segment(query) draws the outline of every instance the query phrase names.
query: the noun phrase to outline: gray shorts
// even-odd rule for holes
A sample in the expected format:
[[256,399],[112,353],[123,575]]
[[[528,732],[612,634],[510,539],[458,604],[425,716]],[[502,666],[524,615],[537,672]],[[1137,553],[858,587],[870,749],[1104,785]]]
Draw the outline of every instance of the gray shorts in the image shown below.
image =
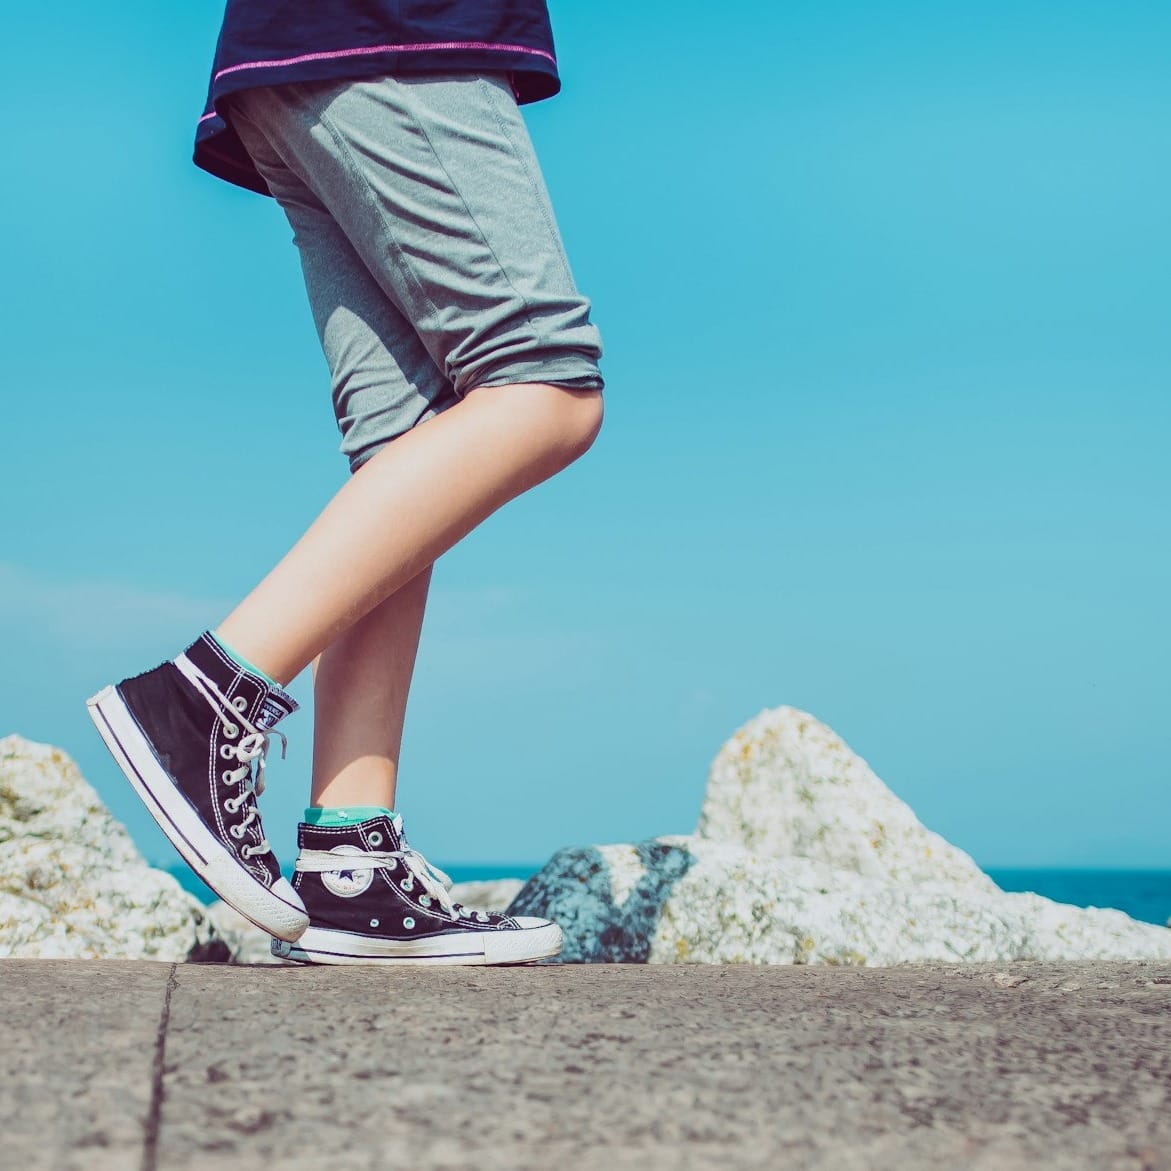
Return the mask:
[[534,381],[601,391],[601,336],[589,319],[590,302],[577,291],[535,153],[506,75],[445,72],[372,79],[285,84],[243,91],[228,98],[230,121],[289,219],[300,254],[310,304],[331,373],[333,401],[344,452],[354,470],[394,438],[452,405],[474,387]]

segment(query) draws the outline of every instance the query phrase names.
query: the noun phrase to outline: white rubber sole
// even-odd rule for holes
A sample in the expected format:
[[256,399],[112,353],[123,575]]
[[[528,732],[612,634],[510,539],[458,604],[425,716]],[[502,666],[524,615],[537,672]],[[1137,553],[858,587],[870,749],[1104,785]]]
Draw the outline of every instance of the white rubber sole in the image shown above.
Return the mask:
[[384,940],[342,931],[311,927],[293,944],[273,939],[271,946],[272,955],[306,964],[491,965],[527,963],[557,955],[562,950],[563,936],[560,927],[544,920],[519,918],[518,922],[535,924],[515,929],[457,933],[405,942]]
[[295,941],[307,929],[309,920],[299,895],[283,877],[270,888],[251,875],[211,832],[157,760],[155,754],[114,686],[108,686],[87,701],[87,711],[106,745],[125,776],[169,840],[200,878],[226,903],[263,930],[283,941]]

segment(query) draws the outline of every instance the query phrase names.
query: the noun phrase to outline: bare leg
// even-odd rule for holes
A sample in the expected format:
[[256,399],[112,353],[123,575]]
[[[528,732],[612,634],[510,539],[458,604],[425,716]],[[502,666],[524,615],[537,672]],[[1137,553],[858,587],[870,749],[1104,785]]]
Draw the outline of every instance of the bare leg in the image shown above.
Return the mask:
[[430,565],[347,630],[324,651],[315,664],[314,741],[311,804],[325,806],[366,805],[393,809],[405,711],[431,576]]
[[346,630],[414,577],[505,502],[557,472],[589,448],[602,422],[602,397],[599,391],[580,391],[539,383],[476,388],[461,402],[396,439],[349,479],[293,549],[220,626],[217,633],[231,646],[282,684],[288,682]]

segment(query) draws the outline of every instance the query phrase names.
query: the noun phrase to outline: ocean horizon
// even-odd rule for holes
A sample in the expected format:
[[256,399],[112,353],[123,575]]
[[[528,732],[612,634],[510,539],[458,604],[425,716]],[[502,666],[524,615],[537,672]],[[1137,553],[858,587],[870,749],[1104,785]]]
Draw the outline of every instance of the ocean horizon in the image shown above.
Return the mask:
[[[989,867],[984,870],[1004,891],[1035,893],[1056,901],[1082,907],[1117,908],[1137,920],[1166,927],[1171,919],[1171,870],[1085,869]],[[457,883],[512,878],[527,880],[543,867],[538,863],[496,864],[471,863],[438,863]],[[206,904],[216,897],[185,864],[164,867],[175,877],[183,888]],[[290,874],[292,864],[284,864],[282,868]]]

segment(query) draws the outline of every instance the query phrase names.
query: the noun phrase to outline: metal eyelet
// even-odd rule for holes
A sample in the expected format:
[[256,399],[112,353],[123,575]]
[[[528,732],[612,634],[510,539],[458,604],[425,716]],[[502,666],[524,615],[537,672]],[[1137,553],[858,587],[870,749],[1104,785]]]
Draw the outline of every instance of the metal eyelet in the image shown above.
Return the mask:
[[378,928],[380,925],[380,921],[376,918],[370,920],[370,928]]
[[421,905],[429,907],[431,904],[431,900],[430,896],[424,894],[419,897],[419,901]]
[[404,929],[409,930],[413,929],[415,925],[415,920],[411,917],[406,917],[403,921],[403,925]]
[[229,828],[229,832],[233,838],[240,840],[244,835],[247,829],[242,825],[234,825]]
[[223,724],[223,732],[229,739],[233,739],[239,734],[239,729],[235,725],[227,724]]
[[248,705],[247,699],[243,696],[239,696],[232,700],[232,705],[237,711],[241,713],[247,709]]
[[221,780],[223,784],[233,785],[236,783],[233,772],[230,770],[224,770],[221,775]]
[[383,835],[378,831],[371,831],[368,836],[369,844],[373,847],[377,847],[381,845],[383,841]]
[[388,860],[387,865],[387,869],[392,870],[397,869],[397,860],[392,858]]
[[225,759],[233,759],[236,755],[234,748],[230,745],[225,744],[221,746],[221,756]]
[[413,879],[408,878],[401,881],[399,885],[401,889],[408,892],[413,890]]

